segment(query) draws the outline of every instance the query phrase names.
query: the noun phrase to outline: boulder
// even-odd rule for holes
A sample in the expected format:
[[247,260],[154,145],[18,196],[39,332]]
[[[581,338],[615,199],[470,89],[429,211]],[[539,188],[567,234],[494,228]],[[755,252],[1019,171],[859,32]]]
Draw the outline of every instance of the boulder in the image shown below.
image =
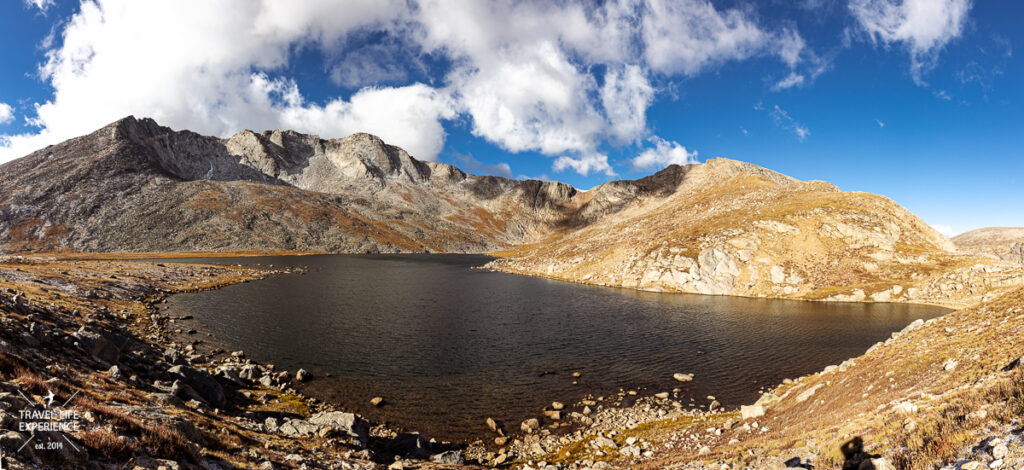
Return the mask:
[[309,419],[309,423],[322,427],[328,427],[332,428],[337,432],[346,436],[360,440],[363,443],[367,442],[369,437],[369,423],[355,415],[351,413],[333,411],[317,413]]
[[260,374],[258,368],[254,365],[244,365],[238,373],[239,378],[248,382],[253,382],[257,380]]
[[451,450],[432,456],[430,461],[441,464],[460,465],[465,464],[465,459],[460,451],[455,450]]
[[741,415],[742,419],[756,418],[764,415],[765,411],[764,407],[760,405],[745,405],[740,407]]
[[114,365],[119,360],[121,353],[121,348],[98,331],[87,326],[83,326],[72,335],[80,347],[96,359],[108,364]]
[[676,381],[683,382],[689,382],[693,380],[694,374],[675,373],[674,375],[673,373],[673,377]]
[[387,452],[407,458],[420,459],[426,459],[431,456],[430,447],[430,443],[421,435],[417,433],[402,433],[386,443],[384,447]]
[[218,381],[207,373],[201,371],[191,367],[182,365],[178,365],[168,369],[168,373],[187,384],[201,397],[203,401],[216,408],[224,408],[227,404],[227,399],[223,388]]
[[305,420],[295,419],[287,421],[278,428],[278,432],[285,435],[295,437],[309,436],[317,433],[320,427]]

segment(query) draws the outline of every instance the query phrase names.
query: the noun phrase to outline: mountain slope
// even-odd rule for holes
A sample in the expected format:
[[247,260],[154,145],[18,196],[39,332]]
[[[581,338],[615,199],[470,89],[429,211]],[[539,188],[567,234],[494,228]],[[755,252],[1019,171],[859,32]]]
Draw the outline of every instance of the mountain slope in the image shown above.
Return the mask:
[[1024,227],[989,227],[975,230],[961,234],[951,239],[960,250],[994,256],[1004,261],[1024,265]]
[[421,161],[367,133],[329,140],[288,131],[240,132],[226,140],[161,127],[151,120],[128,117],[87,135],[41,150],[0,167],[0,245],[5,252],[64,250],[90,251],[315,250],[330,252],[401,252],[418,251],[479,252],[531,241],[562,227],[583,225],[605,213],[617,211],[642,195],[662,190],[648,181],[638,184],[619,182],[611,189],[588,195],[560,182],[526,181],[471,175],[449,165]]
[[504,258],[489,264],[494,269],[586,283],[659,291],[851,301],[926,301],[953,304],[983,295],[992,284],[1010,286],[1024,281],[1018,271],[999,274],[1003,269],[974,256],[954,254],[954,244],[908,211],[885,197],[870,194],[843,192],[831,184],[815,181],[801,182],[747,163],[715,158],[703,164],[689,165],[680,170],[686,175],[671,196],[641,202],[575,232],[559,233],[539,242],[501,253]]

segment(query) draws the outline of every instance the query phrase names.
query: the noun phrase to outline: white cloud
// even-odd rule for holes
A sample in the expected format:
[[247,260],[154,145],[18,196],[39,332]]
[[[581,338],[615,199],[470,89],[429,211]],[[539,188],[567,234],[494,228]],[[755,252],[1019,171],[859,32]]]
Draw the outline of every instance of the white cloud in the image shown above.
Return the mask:
[[[88,132],[127,115],[148,116],[169,127],[222,136],[244,129],[290,128],[336,138],[357,131],[371,132],[423,159],[435,160],[445,143],[445,122],[456,119],[466,123],[473,134],[512,152],[536,151],[553,157],[554,169],[614,175],[602,146],[641,143],[650,135],[646,113],[658,94],[654,82],[672,75],[692,76],[724,62],[758,56],[777,56],[790,70],[812,57],[797,30],[760,26],[749,9],[718,9],[708,0],[611,0],[597,4],[581,1],[466,2],[459,0],[350,0],[340,9],[333,0],[266,0],[180,1],[82,0],[79,12],[58,27],[52,41],[43,41],[47,59],[37,72],[55,92],[27,118],[39,130],[0,138],[0,162],[25,155],[31,151]],[[310,100],[287,70],[296,53],[312,50],[322,56],[324,76],[354,91],[350,96]],[[445,65],[443,70],[429,70],[422,60],[428,56]],[[42,10],[53,0],[31,0]],[[386,38],[367,44],[366,37]]]
[[884,128],[886,124],[886,123],[877,118],[875,118],[875,120],[877,124],[880,128]]
[[586,176],[593,172],[594,173],[601,172],[610,177],[617,175],[608,162],[608,155],[597,153],[586,153],[575,157],[565,156],[561,156],[556,159],[552,167],[554,171],[560,172],[566,169],[571,168],[581,175]]
[[795,67],[801,60],[801,56],[806,52],[806,43],[796,30],[792,29],[786,29],[774,40],[777,53],[782,60],[791,68]]
[[599,142],[599,137],[606,128],[604,119],[594,106],[587,93],[598,87],[590,75],[576,68],[554,43],[543,42],[538,44],[508,47],[496,52],[493,57],[479,59],[475,68],[458,69],[450,78],[460,109],[472,117],[473,127],[472,132],[513,152],[536,150],[549,155],[573,150],[580,151],[594,150]]
[[[769,113],[769,115],[778,127],[791,131],[802,142],[811,134],[810,130],[805,126],[798,122],[786,111],[776,104]],[[764,109],[759,103],[754,109]]]
[[6,124],[12,122],[14,119],[14,109],[10,105],[6,103],[0,102],[0,125]]
[[937,231],[943,235],[947,237],[954,237],[955,233],[952,227],[948,225],[938,224],[931,224],[932,228],[933,228]]
[[851,12],[873,41],[880,41],[886,44],[893,43],[900,43],[906,46],[911,56],[911,75],[917,83],[923,84],[922,75],[933,67],[942,48],[952,40],[961,35],[970,7],[970,0],[851,0],[849,6]]
[[600,91],[601,102],[607,116],[611,134],[618,142],[629,143],[639,140],[647,130],[646,119],[646,109],[653,102],[654,90],[640,67],[635,65],[630,65],[620,69],[610,68],[605,75],[605,82]]
[[778,82],[772,88],[777,91],[790,88],[795,86],[799,86],[803,84],[805,80],[804,76],[795,72],[791,72],[790,74]]
[[[423,84],[416,84],[395,88],[364,88],[351,97],[349,101],[338,99],[329,102],[323,106],[304,103],[294,82],[289,82],[284,93],[284,106],[267,102],[267,107],[280,117],[282,128],[299,129],[324,135],[346,135],[358,132],[367,132],[381,137],[384,141],[399,145],[415,157],[434,161],[444,146],[445,133],[441,120],[455,118],[455,111],[449,97]],[[280,83],[269,86],[261,84],[267,78],[254,75],[254,85],[258,90],[258,96],[271,96],[279,91]]]
[[29,7],[35,7],[45,13],[47,10],[55,4],[55,0],[24,0],[25,5]]
[[697,162],[697,151],[689,151],[683,146],[674,141],[670,142],[654,136],[651,140],[655,147],[646,149],[631,161],[632,170],[660,170],[672,164],[683,165]]
[[649,0],[642,19],[642,33],[645,46],[645,59],[652,69],[667,74],[681,73],[692,76],[707,67],[731,60],[741,60],[764,52],[769,45],[777,41],[785,45],[778,50],[785,61],[793,65],[798,59],[803,42],[795,32],[786,32],[778,38],[764,31],[751,19],[739,10],[733,9],[719,12],[709,0],[685,0],[679,1]]

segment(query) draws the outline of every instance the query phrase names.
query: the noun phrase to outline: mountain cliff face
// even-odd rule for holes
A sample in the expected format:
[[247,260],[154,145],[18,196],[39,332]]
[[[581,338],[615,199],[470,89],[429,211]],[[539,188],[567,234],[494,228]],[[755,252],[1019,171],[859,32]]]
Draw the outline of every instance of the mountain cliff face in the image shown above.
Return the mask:
[[951,239],[960,250],[994,257],[1007,262],[1024,265],[1024,227],[989,227],[975,230],[961,234]]
[[4,251],[44,251],[64,249],[86,251],[279,250],[317,250],[329,252],[392,252],[407,251],[481,252],[534,240],[562,226],[581,224],[622,207],[651,188],[623,182],[614,193],[583,199],[575,188],[558,182],[526,181],[471,175],[449,165],[420,161],[366,133],[333,140],[287,131],[241,132],[225,140],[162,127],[151,120],[128,117],[90,134],[41,150],[0,167],[0,244]]

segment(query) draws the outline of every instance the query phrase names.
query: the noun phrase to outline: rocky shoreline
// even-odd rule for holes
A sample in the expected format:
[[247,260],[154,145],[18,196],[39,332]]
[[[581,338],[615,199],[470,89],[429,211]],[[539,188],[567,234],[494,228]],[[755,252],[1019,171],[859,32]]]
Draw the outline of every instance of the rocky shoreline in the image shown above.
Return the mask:
[[[396,468],[504,467],[530,469],[669,468],[782,468],[805,463],[825,468],[841,463],[834,450],[853,434],[866,432],[876,468],[922,468],[914,462],[955,462],[947,468],[976,468],[975,462],[1024,463],[1018,418],[1006,409],[1024,409],[1024,394],[1018,357],[1024,289],[1005,293],[985,303],[925,322],[917,322],[857,358],[767,390],[757,403],[734,410],[722,409],[712,396],[686,403],[679,390],[652,393],[633,390],[606,397],[587,396],[573,404],[554,403],[523,423],[488,422],[494,433],[466,446],[434,441],[419,434],[388,429],[299,393],[300,384],[313,379],[306,371],[289,372],[251,360],[242,352],[217,351],[200,331],[183,326],[184,317],[161,313],[159,307],[167,295],[296,272],[263,268],[147,262],[57,260],[12,257],[0,260],[0,437],[6,468]],[[38,433],[42,442],[64,440],[71,445],[57,449],[21,447],[32,435],[22,431],[26,410],[44,406],[49,394],[79,419],[75,431]],[[944,433],[942,409],[965,409],[959,437],[938,451],[912,440],[919,432]],[[893,373],[906,366],[900,378],[911,381],[897,386]],[[856,401],[843,390],[864,389]],[[897,417],[902,424],[893,430],[887,424]]]
[[[191,318],[162,313],[159,307],[170,294],[219,288],[224,285],[278,275],[297,275],[302,271],[234,266],[204,266],[161,262],[74,260],[8,257],[0,265],[0,306],[7,335],[0,340],[0,363],[11,364],[0,385],[7,393],[0,398],[8,411],[20,411],[43,402],[44,388],[53,389],[59,398],[74,398],[67,407],[89,417],[78,432],[66,435],[83,452],[36,452],[16,445],[32,436],[19,432],[16,414],[4,415],[5,433],[0,443],[6,451],[8,468],[37,465],[67,467],[129,464],[130,468],[270,468],[283,467],[372,468],[429,468],[435,465],[463,464],[495,466],[528,465],[548,450],[602,430],[610,430],[668,416],[692,418],[701,414],[663,396],[636,399],[636,391],[623,392],[616,397],[591,397],[565,408],[544,410],[546,417],[507,427],[494,421],[495,436],[462,446],[386,428],[298,392],[299,384],[314,379],[304,369],[291,373],[247,358],[244,352],[211,347],[205,332],[183,325]],[[170,451],[152,446],[145,434],[150,424],[179,444]],[[641,440],[621,454],[650,458]],[[110,393],[127,395],[124,400],[103,401]],[[25,388],[29,400],[19,399],[16,392]],[[102,433],[104,443],[91,442],[95,433]],[[50,285],[34,292],[28,285]],[[99,383],[102,398],[92,397]],[[113,453],[111,445],[124,449]]]
[[[396,433],[296,393],[290,382],[304,377],[253,362],[239,352],[218,360],[196,351],[197,340],[184,343],[173,340],[174,334],[189,334],[176,327],[177,318],[161,315],[155,307],[168,294],[214,288],[294,271],[221,266],[105,261],[61,261],[14,257],[0,262],[0,308],[4,328],[0,332],[0,392],[2,436],[5,468],[51,467],[56,468],[217,468],[376,468],[399,459],[432,459],[442,463],[461,463],[465,459],[451,447],[433,443],[418,435]],[[22,410],[43,406],[50,391],[64,405],[61,412],[77,418],[67,433],[45,435],[48,449],[22,445],[36,436],[23,432]]]

